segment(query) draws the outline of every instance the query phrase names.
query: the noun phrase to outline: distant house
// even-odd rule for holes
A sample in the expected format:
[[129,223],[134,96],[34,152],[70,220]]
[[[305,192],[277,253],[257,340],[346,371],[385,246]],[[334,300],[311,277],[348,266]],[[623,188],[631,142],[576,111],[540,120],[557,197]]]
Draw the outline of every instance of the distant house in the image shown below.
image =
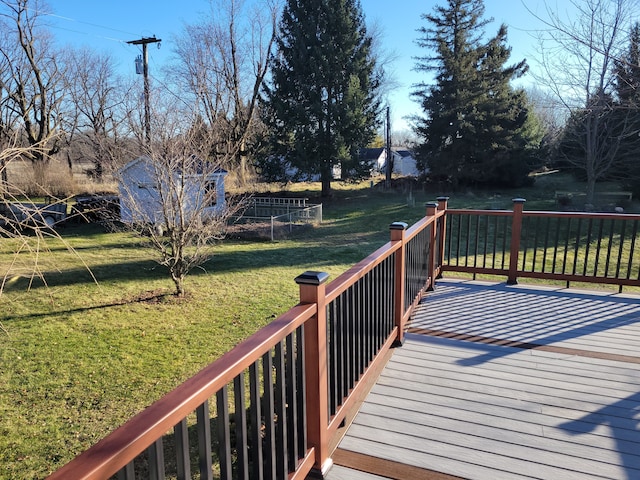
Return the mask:
[[360,151],[360,157],[361,161],[367,162],[371,166],[372,174],[376,175],[384,172],[383,167],[385,163],[386,153],[385,148],[361,148]]
[[[186,204],[182,209],[187,213],[197,211],[204,215],[210,214],[214,215],[225,208],[225,192],[224,181],[228,172],[223,169],[207,169],[207,163],[195,157],[190,158],[192,169],[188,174],[178,171],[168,172],[165,167],[146,156],[142,156],[130,162],[118,171],[121,220],[126,223],[148,223],[156,225],[164,223],[165,219],[161,198],[171,194],[171,189],[183,184],[186,192],[184,197]],[[209,205],[202,205],[206,201]]]
[[393,172],[402,176],[419,176],[420,172],[417,167],[416,161],[411,151],[406,149],[399,149],[393,149],[394,163],[393,162],[394,167]]
[[[420,172],[417,168],[415,159],[410,150],[397,147],[392,147],[393,167],[393,173],[402,176],[419,176]],[[373,174],[386,174],[386,148],[366,148],[360,150],[361,159],[368,161],[371,165]]]

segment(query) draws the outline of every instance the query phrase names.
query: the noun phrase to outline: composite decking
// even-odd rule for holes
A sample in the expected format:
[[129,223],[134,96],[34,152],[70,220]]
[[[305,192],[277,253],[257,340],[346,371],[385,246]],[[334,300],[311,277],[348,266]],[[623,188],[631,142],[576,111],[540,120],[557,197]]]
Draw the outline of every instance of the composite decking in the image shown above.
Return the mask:
[[511,285],[444,280],[422,301],[410,325],[404,346],[397,348],[333,455],[335,465],[328,480],[393,478],[400,479],[561,479],[640,479],[640,296]]

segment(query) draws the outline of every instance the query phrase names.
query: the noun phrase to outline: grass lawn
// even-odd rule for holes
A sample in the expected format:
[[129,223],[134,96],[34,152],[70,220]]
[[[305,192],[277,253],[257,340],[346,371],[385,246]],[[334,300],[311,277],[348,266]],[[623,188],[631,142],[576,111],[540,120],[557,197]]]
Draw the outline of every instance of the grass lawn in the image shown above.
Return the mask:
[[[17,245],[11,239],[0,239],[0,275],[10,274],[0,299],[0,480],[43,478],[254,332],[297,303],[299,290],[293,279],[306,270],[322,270],[336,276],[389,240],[388,225],[396,220],[412,224],[424,215],[424,203],[435,199],[436,193],[413,192],[408,206],[408,192],[386,192],[363,185],[336,186],[335,197],[323,203],[324,223],[289,239],[273,242],[223,241],[212,260],[189,276],[185,285],[189,293],[185,299],[174,299],[170,279],[137,237],[126,233],[107,233],[92,225],[68,226],[60,230],[64,241],[52,240],[37,257],[28,253],[13,255]],[[451,207],[510,208],[513,196],[530,198],[527,209],[553,209],[554,202],[550,187],[539,186],[526,191],[456,195],[451,198]],[[320,186],[303,184],[294,195],[311,197],[313,204]],[[44,274],[46,285],[38,278],[30,282],[28,274],[35,260]]]

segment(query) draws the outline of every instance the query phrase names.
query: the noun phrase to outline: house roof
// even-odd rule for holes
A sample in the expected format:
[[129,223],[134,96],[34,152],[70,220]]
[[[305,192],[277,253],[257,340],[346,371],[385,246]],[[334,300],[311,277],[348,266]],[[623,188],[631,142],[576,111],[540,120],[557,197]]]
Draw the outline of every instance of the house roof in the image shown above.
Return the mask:
[[384,150],[384,148],[362,148],[359,153],[361,159],[377,160],[380,156]]
[[413,155],[411,151],[404,149],[402,150],[394,150],[397,154],[404,158],[408,157],[412,157]]

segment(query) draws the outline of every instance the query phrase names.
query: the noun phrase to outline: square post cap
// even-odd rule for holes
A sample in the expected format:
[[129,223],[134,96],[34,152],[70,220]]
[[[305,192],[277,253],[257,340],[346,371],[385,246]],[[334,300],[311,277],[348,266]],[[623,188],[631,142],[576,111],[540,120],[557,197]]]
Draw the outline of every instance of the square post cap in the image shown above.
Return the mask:
[[389,228],[392,230],[405,230],[408,228],[408,224],[404,222],[395,222],[391,224],[390,224]]
[[307,271],[295,278],[295,282],[300,285],[319,285],[325,283],[329,277],[329,274],[325,272],[311,271]]

